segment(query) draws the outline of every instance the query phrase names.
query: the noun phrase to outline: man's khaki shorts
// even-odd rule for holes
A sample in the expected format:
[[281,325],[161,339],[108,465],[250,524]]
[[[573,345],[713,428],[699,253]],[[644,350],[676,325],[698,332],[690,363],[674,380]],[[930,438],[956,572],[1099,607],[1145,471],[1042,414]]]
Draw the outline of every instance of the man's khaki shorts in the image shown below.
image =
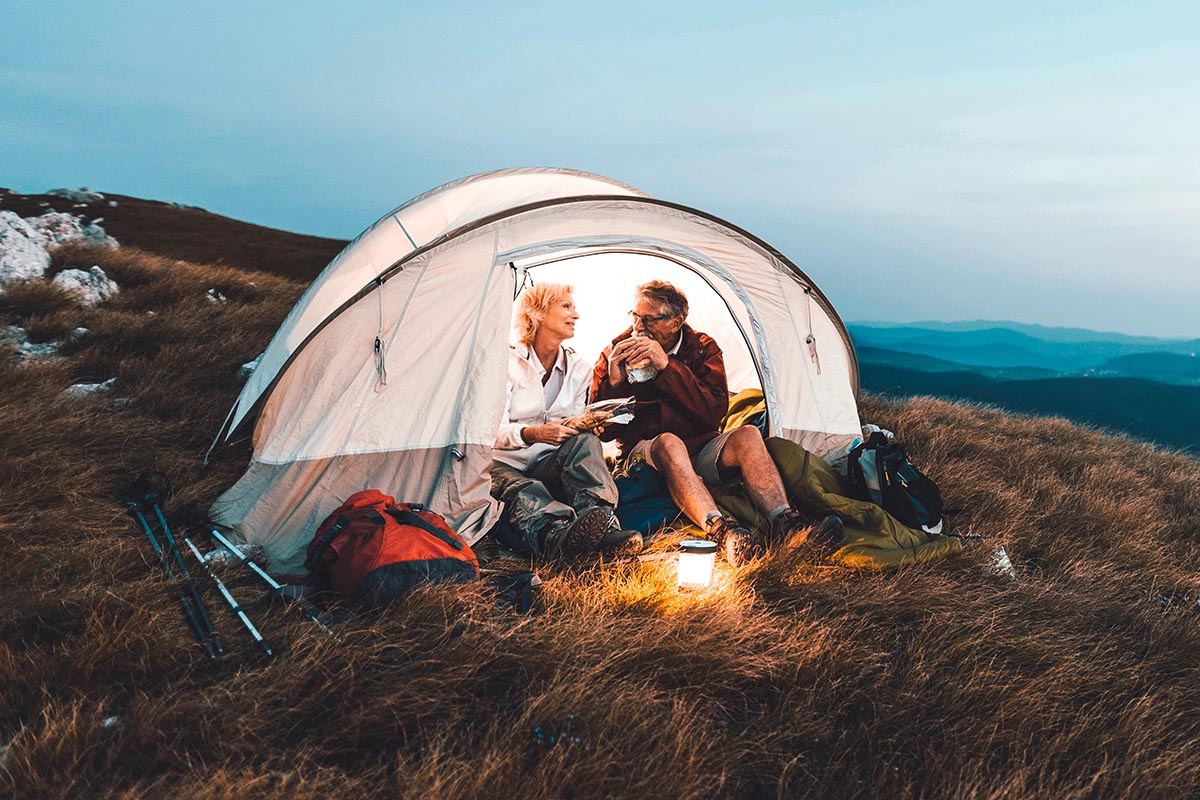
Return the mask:
[[[710,440],[692,460],[693,468],[706,484],[717,486],[735,486],[741,479],[737,471],[721,470],[719,466],[719,457],[732,432],[725,432]],[[653,439],[639,441],[625,458],[627,462],[640,456],[645,463],[657,471],[661,472],[651,456],[651,447]],[[724,472],[732,472],[732,474],[721,474]]]

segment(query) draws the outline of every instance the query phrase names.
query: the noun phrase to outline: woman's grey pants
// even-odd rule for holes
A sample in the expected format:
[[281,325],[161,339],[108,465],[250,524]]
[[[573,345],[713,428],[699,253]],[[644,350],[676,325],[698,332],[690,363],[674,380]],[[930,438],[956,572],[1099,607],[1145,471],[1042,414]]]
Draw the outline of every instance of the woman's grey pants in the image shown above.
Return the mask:
[[590,433],[581,433],[571,437],[525,472],[494,460],[491,469],[492,486],[491,495],[505,503],[504,517],[518,541],[537,554],[543,552],[543,535],[549,527],[561,522],[569,522],[587,508],[597,506],[615,507],[618,497],[615,485],[603,457],[602,446],[598,438]]

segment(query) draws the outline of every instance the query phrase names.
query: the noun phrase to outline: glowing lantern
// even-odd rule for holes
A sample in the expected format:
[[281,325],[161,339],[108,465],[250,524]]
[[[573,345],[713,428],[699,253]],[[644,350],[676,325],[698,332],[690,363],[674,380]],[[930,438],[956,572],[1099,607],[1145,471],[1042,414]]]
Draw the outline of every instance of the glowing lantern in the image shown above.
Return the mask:
[[718,546],[716,542],[700,540],[681,541],[678,558],[678,585],[680,589],[703,589],[711,586]]

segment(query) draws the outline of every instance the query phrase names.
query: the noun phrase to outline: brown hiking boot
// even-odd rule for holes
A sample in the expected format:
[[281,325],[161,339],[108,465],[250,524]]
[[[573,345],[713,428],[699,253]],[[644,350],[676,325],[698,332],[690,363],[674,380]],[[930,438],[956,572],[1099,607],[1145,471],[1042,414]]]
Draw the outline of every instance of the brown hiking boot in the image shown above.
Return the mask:
[[709,525],[708,536],[717,543],[731,566],[738,567],[760,557],[764,551],[761,537],[732,517],[722,516],[714,519]]
[[543,543],[544,552],[550,557],[575,558],[596,550],[600,542],[609,528],[612,517],[611,509],[597,506],[585,509],[573,521],[557,523],[545,533]]
[[644,537],[639,531],[629,530],[622,530],[618,528],[608,531],[601,539],[597,548],[601,554],[617,559],[633,558],[641,552],[644,546]]

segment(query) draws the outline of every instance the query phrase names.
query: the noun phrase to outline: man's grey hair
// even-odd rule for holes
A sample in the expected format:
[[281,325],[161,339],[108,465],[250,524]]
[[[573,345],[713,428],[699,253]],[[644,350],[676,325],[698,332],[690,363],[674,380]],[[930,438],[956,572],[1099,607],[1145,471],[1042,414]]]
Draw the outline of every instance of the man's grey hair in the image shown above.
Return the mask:
[[686,320],[689,309],[688,300],[682,292],[670,283],[659,280],[654,280],[639,286],[637,290],[639,296],[666,307],[672,316],[681,316]]

